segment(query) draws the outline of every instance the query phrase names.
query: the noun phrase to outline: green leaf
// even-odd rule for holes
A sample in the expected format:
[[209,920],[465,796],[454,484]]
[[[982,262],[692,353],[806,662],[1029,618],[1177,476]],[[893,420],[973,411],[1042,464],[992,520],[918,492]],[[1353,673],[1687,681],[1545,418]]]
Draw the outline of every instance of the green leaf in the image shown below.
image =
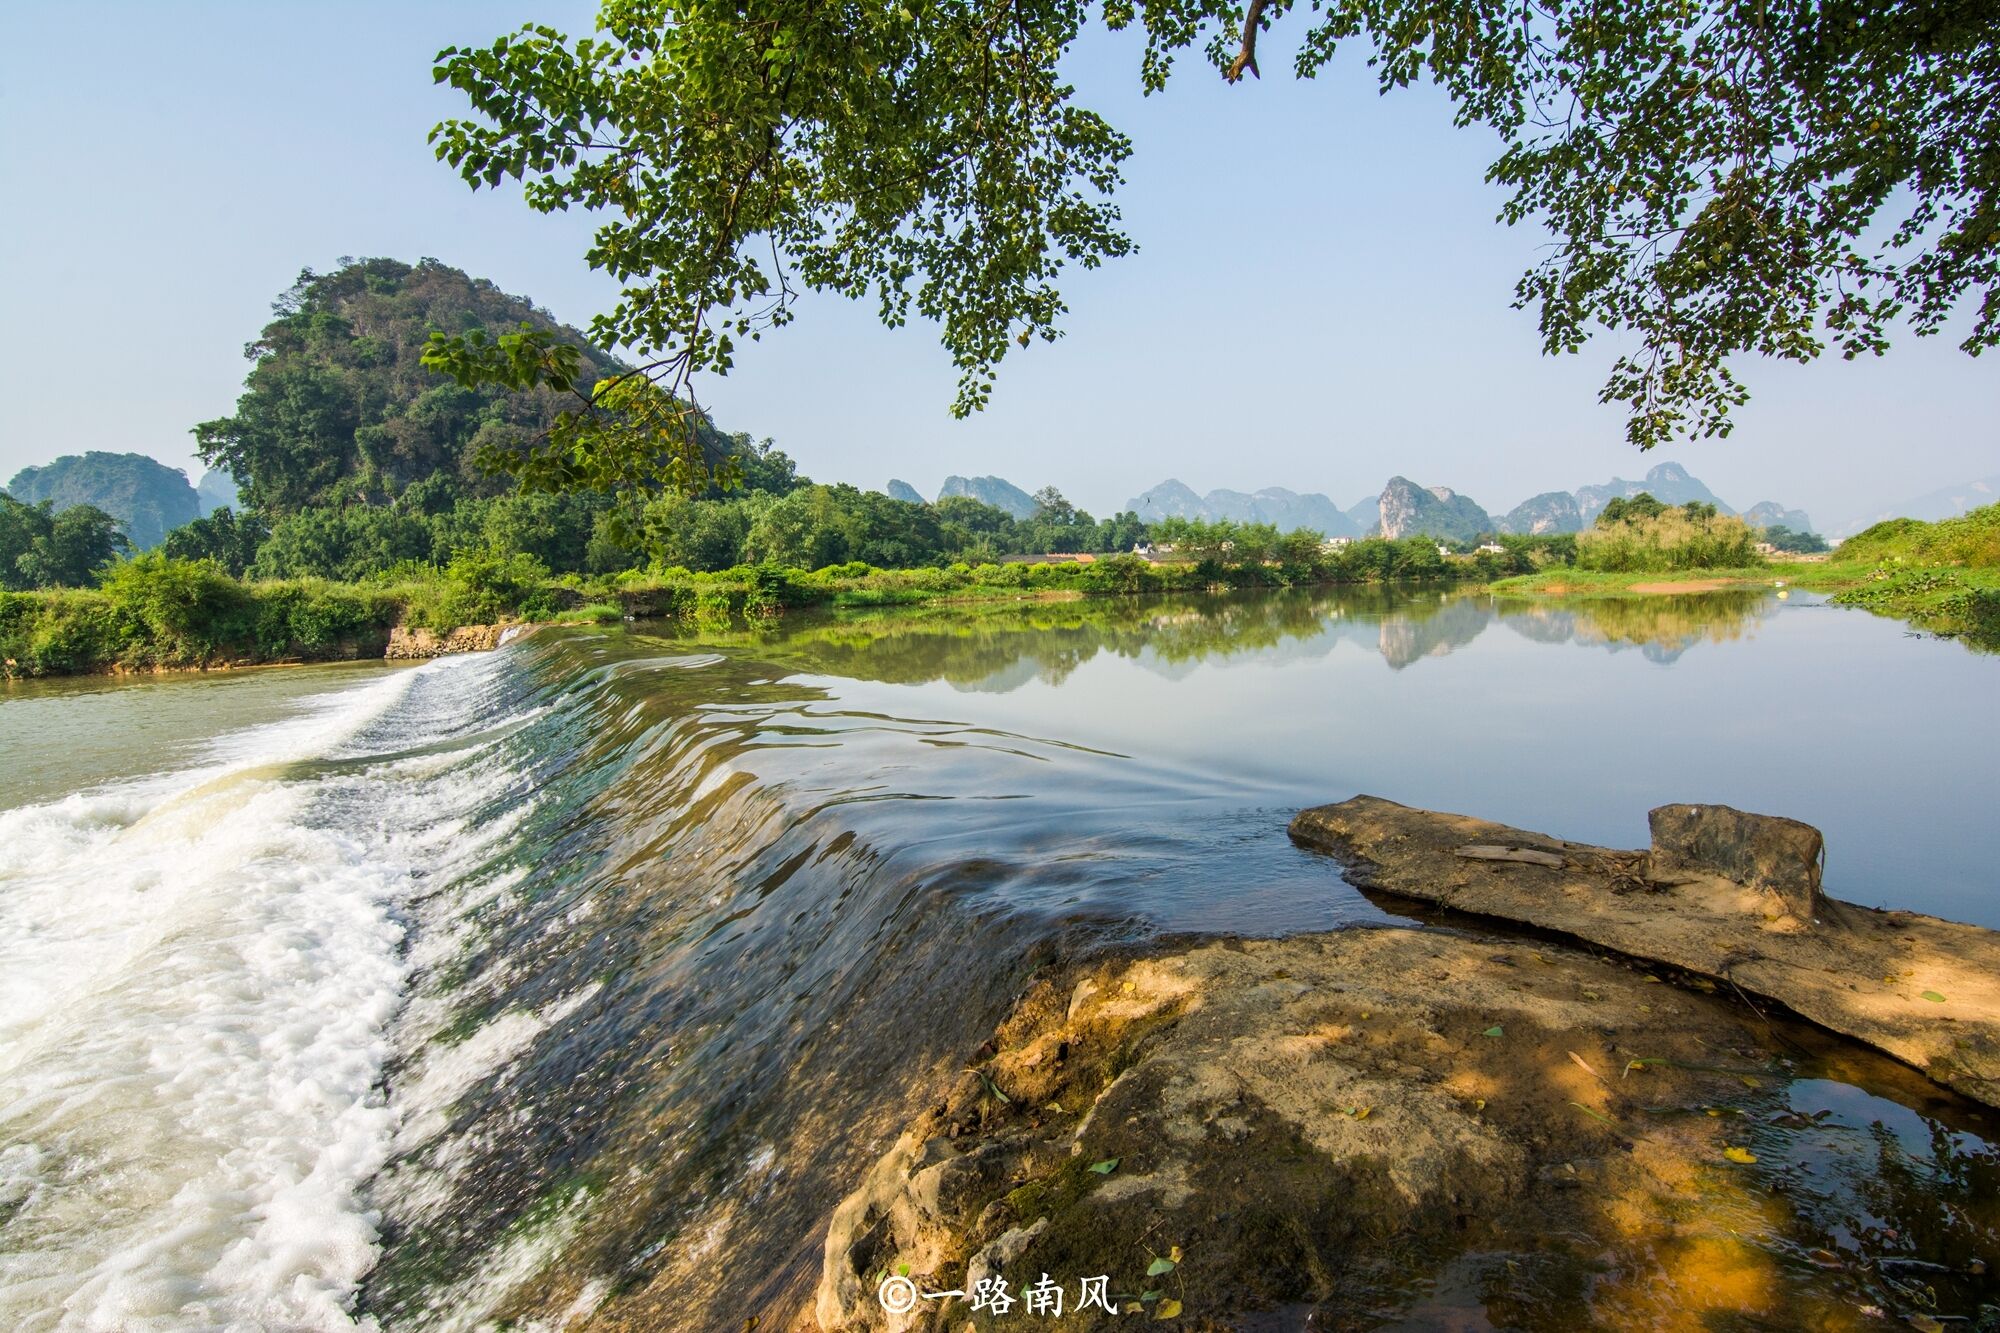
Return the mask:
[[1151,1262],[1146,1271],[1146,1276],[1155,1277],[1165,1274],[1174,1270],[1177,1265],[1172,1259],[1162,1256],[1156,1258]]
[[1923,999],[1936,1003],[1942,1003],[1946,1002],[1946,997],[1942,994],[1934,990],[1926,990],[1921,993]]
[[1502,1026],[1496,1024],[1485,1030],[1482,1035],[1489,1038],[1498,1038],[1504,1036],[1504,1030]]
[[1113,1157],[1092,1164],[1088,1169],[1092,1172],[1102,1175],[1107,1175],[1116,1170],[1122,1159]]

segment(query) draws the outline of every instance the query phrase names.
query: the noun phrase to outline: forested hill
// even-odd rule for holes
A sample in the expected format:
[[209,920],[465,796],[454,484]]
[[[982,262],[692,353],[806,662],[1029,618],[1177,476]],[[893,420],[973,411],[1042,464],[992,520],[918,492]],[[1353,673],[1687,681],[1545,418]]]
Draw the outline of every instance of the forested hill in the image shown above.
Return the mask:
[[468,390],[422,366],[420,357],[431,331],[456,334],[482,328],[493,336],[516,331],[522,323],[558,331],[564,340],[585,350],[583,388],[619,367],[613,359],[524,298],[430,258],[411,265],[389,258],[348,261],[329,274],[306,271],[274,304],[275,317],[244,351],[254,364],[233,415],[195,427],[202,457],[237,478],[245,505],[275,519],[313,505],[386,502],[416,483],[442,476],[462,496],[494,495],[512,488],[511,480],[484,475],[472,462],[482,445],[517,445],[539,435],[573,398],[545,390],[517,393],[491,388]]
[[133,548],[148,549],[161,543],[167,532],[194,519],[199,511],[197,493],[183,473],[143,454],[92,452],[61,457],[43,466],[24,468],[5,487],[16,500],[31,505],[47,500],[56,513],[81,505],[92,506],[114,517]]

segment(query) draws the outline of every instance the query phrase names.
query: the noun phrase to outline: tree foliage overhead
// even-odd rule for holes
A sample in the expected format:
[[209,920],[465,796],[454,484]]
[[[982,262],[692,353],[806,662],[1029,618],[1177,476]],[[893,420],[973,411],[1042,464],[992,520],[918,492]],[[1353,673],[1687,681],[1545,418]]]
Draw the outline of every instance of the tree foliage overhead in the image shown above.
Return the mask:
[[421,363],[430,335],[439,330],[491,340],[537,331],[565,341],[577,389],[586,391],[617,364],[527,301],[430,258],[413,265],[379,258],[347,262],[327,275],[308,271],[274,304],[275,318],[244,351],[254,364],[233,416],[195,427],[202,458],[238,479],[244,504],[274,518],[329,501],[385,502],[412,485],[442,473],[469,495],[493,495],[513,485],[497,471],[543,436],[564,408],[564,394],[546,384],[465,386]]
[[[1296,75],[1312,78],[1349,46],[1365,51],[1383,90],[1430,81],[1451,96],[1460,125],[1485,124],[1503,140],[1489,177],[1512,192],[1503,217],[1546,227],[1553,241],[1519,283],[1519,303],[1538,307],[1546,350],[1569,353],[1608,330],[1620,347],[1602,397],[1629,407],[1628,437],[1643,449],[1679,436],[1724,433],[1744,391],[1730,364],[1745,353],[1794,360],[1882,351],[1898,319],[1927,335],[1968,302],[1975,318],[1962,346],[1976,353],[2000,337],[1999,15],[1972,0],[1879,4],[1814,0],[1630,0],[1614,5],[1538,0],[1317,0],[1305,14],[1289,0],[1108,0],[1097,13],[1073,0],[759,0],[603,0],[597,33],[579,40],[533,25],[484,47],[442,51],[435,76],[467,94],[474,114],[436,127],[436,152],[476,187],[518,177],[537,210],[588,209],[604,217],[587,259],[624,284],[619,302],[590,325],[598,345],[630,347],[671,402],[684,401],[695,374],[728,371],[743,342],[786,323],[803,288],[873,300],[890,326],[915,313],[933,321],[961,374],[955,412],[980,408],[1010,347],[1059,336],[1065,267],[1095,265],[1131,249],[1111,199],[1131,144],[1065,82],[1058,65],[1090,23],[1145,32],[1144,87],[1161,90],[1177,54],[1200,49],[1228,80],[1259,73],[1258,43],[1289,22]],[[460,373],[567,374],[547,343],[502,357],[457,343],[434,353]]]

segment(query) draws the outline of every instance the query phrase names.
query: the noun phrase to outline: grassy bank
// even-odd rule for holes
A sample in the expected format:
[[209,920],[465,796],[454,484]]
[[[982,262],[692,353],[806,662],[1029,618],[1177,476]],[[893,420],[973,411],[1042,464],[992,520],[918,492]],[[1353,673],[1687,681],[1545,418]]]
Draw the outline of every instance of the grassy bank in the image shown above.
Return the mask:
[[1426,539],[1368,542],[1294,561],[1235,563],[1216,557],[1155,564],[1129,554],[1079,562],[982,564],[885,571],[858,562],[810,571],[767,564],[701,574],[677,568],[628,571],[614,576],[552,575],[529,556],[467,552],[443,567],[406,564],[383,578],[350,584],[323,580],[239,581],[211,563],[149,554],[114,566],[98,588],[0,594],[0,675],[35,676],[379,657],[396,626],[447,631],[462,625],[515,621],[585,621],[664,617],[767,617],[800,607],[876,608],[1358,583],[1479,582],[1536,564],[1536,546],[1497,556],[1446,558]]
[[1503,595],[1571,598],[1636,597],[1728,587],[1785,585],[1829,594],[1832,602],[1902,620],[1930,633],[1955,638],[1983,651],[2000,651],[2000,506],[1991,506],[1933,524],[1904,518],[1877,525],[1845,542],[1828,561],[1773,561],[1752,566],[1619,572],[1555,569],[1499,580],[1490,586]]

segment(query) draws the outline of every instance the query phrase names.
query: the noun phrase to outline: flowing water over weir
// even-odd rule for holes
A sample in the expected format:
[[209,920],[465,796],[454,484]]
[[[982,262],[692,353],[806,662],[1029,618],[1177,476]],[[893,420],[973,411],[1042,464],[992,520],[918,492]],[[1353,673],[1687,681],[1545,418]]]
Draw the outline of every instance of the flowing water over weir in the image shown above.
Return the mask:
[[[1290,809],[1370,785],[1402,800],[1448,806],[1469,772],[1490,798],[1478,813],[1610,842],[1608,821],[1644,819],[1628,780],[1583,772],[1541,809],[1491,767],[1555,706],[1590,713],[1576,686],[1543,679],[1553,663],[1648,671],[1744,648],[1774,616],[1769,601],[1713,602],[1670,627],[1583,626],[1520,612],[1469,685],[1441,680],[1445,659],[1508,618],[1492,605],[1289,598],[1035,611],[978,621],[546,634],[496,653],[344,679],[155,772],[0,810],[0,1327],[38,1329],[563,1327],[592,1317],[630,1328],[770,1328],[809,1303],[828,1211],[973,1051],[1037,972],[1083,954],[1185,931],[1323,929],[1387,918],[1281,833]],[[1979,1113],[1869,1059],[1819,1059],[1787,1093],[1804,1128],[1766,1151],[1794,1155],[1803,1213],[1900,1237],[1912,1263],[1954,1266],[1994,1238],[1995,1137]],[[1331,661],[1361,718],[1388,681],[1408,699],[1401,733],[1333,735],[1299,719],[1284,682]],[[1467,688],[1513,689],[1514,714],[1455,750],[1428,730]],[[1939,900],[1901,903],[1980,920],[1978,838],[1923,876]],[[1870,642],[1956,674],[1961,649],[1903,642],[1879,621],[1796,606]],[[1817,818],[1811,765],[1800,788],[1783,812]],[[1608,708],[1632,697],[1623,678],[1603,682]],[[1913,854],[1869,844],[1865,867]],[[1940,791],[1979,775],[1946,764]]]

